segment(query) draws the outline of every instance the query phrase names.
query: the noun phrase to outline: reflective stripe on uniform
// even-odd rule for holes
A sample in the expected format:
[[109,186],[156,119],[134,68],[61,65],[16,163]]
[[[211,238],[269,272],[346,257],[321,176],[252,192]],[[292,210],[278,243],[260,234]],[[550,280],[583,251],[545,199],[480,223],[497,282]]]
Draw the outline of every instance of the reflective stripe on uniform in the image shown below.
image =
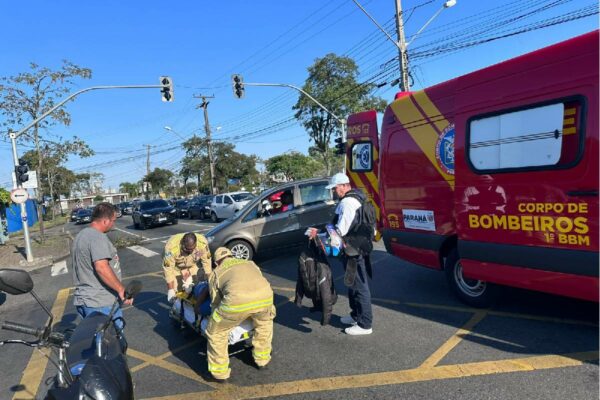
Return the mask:
[[219,322],[223,319],[222,318],[218,313],[216,309],[212,314],[211,316],[214,321],[218,323]]
[[267,350],[258,352],[254,350],[253,351],[252,353],[255,360],[256,359],[267,360],[271,358],[271,349],[269,349]]
[[208,368],[209,372],[213,373],[220,373],[227,372],[229,368],[229,363],[221,364],[214,364],[208,363]]
[[238,313],[263,308],[268,306],[273,305],[273,298],[271,297],[266,299],[265,299],[243,304],[237,305],[233,305],[221,304],[218,309],[224,312],[234,313]]

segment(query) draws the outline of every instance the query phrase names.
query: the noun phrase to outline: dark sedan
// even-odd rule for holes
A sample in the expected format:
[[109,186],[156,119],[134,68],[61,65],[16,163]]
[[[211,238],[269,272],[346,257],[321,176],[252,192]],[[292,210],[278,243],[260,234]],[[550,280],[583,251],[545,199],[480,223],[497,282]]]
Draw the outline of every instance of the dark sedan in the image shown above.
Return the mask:
[[188,207],[188,214],[190,219],[198,218],[199,219],[207,219],[210,215],[210,206],[213,196],[209,195],[195,197],[190,201]]
[[174,225],[178,223],[177,214],[177,210],[171,206],[165,200],[159,199],[157,200],[153,200],[143,201],[136,205],[132,213],[133,222],[136,229],[144,229],[151,226],[160,225],[170,223]]
[[86,209],[79,209],[75,215],[74,218],[75,223],[77,224],[90,223],[92,218],[92,209]]
[[189,200],[185,199],[182,199],[175,201],[174,206],[176,209],[178,218],[184,218],[189,216],[188,212]]

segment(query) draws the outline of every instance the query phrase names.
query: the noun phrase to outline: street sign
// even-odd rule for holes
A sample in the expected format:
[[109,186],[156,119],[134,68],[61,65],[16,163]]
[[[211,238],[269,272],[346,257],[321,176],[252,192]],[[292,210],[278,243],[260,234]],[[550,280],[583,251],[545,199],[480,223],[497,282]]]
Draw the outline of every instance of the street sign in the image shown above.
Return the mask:
[[14,203],[19,204],[25,203],[29,197],[28,194],[27,190],[23,188],[16,188],[11,191],[11,199]]
[[22,187],[26,189],[37,189],[38,187],[37,172],[31,169],[28,173],[28,179],[27,181],[22,183]]

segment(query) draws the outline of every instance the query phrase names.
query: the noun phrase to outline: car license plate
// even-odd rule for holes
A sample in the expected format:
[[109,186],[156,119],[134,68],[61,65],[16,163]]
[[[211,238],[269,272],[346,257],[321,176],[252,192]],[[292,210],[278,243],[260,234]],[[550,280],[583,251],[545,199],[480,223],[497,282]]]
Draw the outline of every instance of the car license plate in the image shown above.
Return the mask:
[[163,222],[167,220],[167,218],[165,217],[159,217],[158,220],[159,222]]

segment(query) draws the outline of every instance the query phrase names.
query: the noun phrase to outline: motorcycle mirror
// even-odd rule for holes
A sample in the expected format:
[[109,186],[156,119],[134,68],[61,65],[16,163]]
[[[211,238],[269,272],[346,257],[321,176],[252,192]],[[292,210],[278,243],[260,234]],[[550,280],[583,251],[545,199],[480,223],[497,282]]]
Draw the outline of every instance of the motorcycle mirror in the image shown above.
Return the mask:
[[141,281],[137,280],[132,280],[127,286],[125,291],[125,295],[126,299],[130,299],[135,297],[141,290],[143,285],[142,285]]
[[13,295],[18,295],[31,292],[34,286],[33,282],[30,276],[26,271],[15,269],[0,269],[0,290]]

